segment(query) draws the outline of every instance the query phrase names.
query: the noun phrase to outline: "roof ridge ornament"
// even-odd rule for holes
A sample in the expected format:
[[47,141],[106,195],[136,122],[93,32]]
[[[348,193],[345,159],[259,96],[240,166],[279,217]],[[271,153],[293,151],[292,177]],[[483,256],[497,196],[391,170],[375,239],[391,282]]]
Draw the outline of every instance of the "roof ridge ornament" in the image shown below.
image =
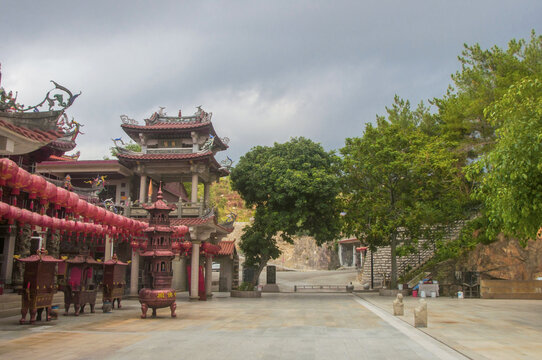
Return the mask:
[[128,117],[127,115],[123,114],[119,116],[121,117],[120,118],[122,122],[122,123],[126,124],[135,125],[139,125],[139,122],[133,119]]
[[[25,107],[24,105],[17,103],[17,91],[14,98],[11,90],[8,94],[3,88],[0,88],[0,111],[19,112],[25,112],[29,111],[40,112],[40,108],[43,106],[48,106],[48,111],[53,111],[55,107],[60,107],[57,110],[63,111],[72,105],[76,98],[81,95],[82,91],[74,95],[70,90],[52,80],[50,81],[56,86],[47,92],[44,99],[38,104],[34,106]],[[69,96],[65,102],[64,95],[66,94],[56,93],[52,93],[57,90],[65,93]]]

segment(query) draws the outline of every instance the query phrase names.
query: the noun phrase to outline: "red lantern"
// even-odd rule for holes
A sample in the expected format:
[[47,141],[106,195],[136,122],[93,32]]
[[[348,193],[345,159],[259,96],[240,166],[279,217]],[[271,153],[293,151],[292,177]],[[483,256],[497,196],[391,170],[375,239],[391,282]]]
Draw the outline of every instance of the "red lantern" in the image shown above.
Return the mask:
[[0,183],[1,187],[6,185],[6,181],[16,176],[17,172],[19,168],[16,164],[16,163],[11,160],[7,158],[1,158],[0,161]]
[[95,205],[96,213],[95,221],[100,223],[104,223],[104,220],[107,213],[107,212],[108,211],[101,207],[96,207]]
[[10,206],[9,209],[8,213],[4,216],[8,219],[8,224],[12,225],[14,222],[19,220],[22,216],[22,210],[19,208],[14,206]]
[[56,196],[55,207],[56,209],[60,209],[62,207],[67,208],[68,204],[69,196],[69,191],[63,188],[59,187],[56,188],[57,192]]
[[134,252],[139,248],[139,242],[135,239],[133,239],[131,243],[130,244],[130,245],[132,248]]
[[143,252],[147,250],[148,243],[146,242],[148,241],[142,241],[140,244],[140,248]]
[[84,232],[85,230],[85,228],[84,223],[80,222],[75,222],[74,228],[77,235]]
[[182,247],[181,248],[181,243],[177,241],[176,241],[172,243],[172,251],[173,249],[174,253],[177,253],[177,255],[180,251]]
[[67,223],[67,229],[69,233],[70,236],[72,232],[76,230],[76,225],[75,221],[71,220],[68,220]]
[[103,221],[104,224],[111,226],[113,225],[112,220],[113,222],[114,214],[111,212],[106,210],[106,212]]
[[60,224],[59,227],[60,231],[61,229],[61,234],[64,234],[68,229],[68,225],[69,227],[68,221],[64,219],[59,219]]
[[84,216],[85,212],[86,214],[87,209],[90,204],[86,201],[82,199],[78,199],[77,205],[75,209],[75,214],[78,215]]
[[52,229],[54,230],[61,229],[62,227],[61,219],[59,219],[55,217],[54,217],[50,219],[52,219]]
[[79,197],[76,193],[72,192],[69,192],[68,202],[68,206],[67,208],[68,212],[73,213],[76,209],[79,201]]
[[11,193],[13,197],[13,205],[16,205],[16,196],[20,194],[20,190],[27,187],[31,181],[31,174],[21,168],[18,168],[16,175],[10,179],[7,180],[7,184],[12,188]]
[[46,215],[42,215],[42,227],[49,228],[47,229],[52,229],[53,227],[53,218],[50,217]]
[[35,174],[31,174],[30,177],[31,180],[27,187],[23,189],[29,193],[29,199],[33,200],[37,198],[38,193],[44,189],[45,189],[47,182],[44,178],[40,176]]
[[36,212],[32,213],[32,221],[31,219],[32,228],[33,230],[34,226],[40,226],[40,228],[43,224],[42,220],[42,216],[38,213],[34,213]]
[[6,216],[9,211],[9,205],[5,203],[0,201],[0,218],[6,217]]
[[56,189],[56,185],[46,181],[44,186],[39,192],[38,190],[38,195],[40,199],[40,203],[43,207],[42,210],[42,214],[45,210],[45,206],[46,206],[48,202],[54,202],[56,199],[57,190]]
[[21,209],[21,213],[22,213],[19,219],[18,220],[19,223],[23,225],[26,224],[31,224],[32,222],[32,212],[26,209]]
[[86,204],[88,204],[86,209],[84,213],[82,214],[87,220],[90,219],[94,219],[96,216],[97,212],[97,208],[95,205],[88,203]]
[[188,241],[184,241],[186,242],[181,243],[182,249],[186,252],[184,253],[189,253],[191,251],[192,247],[192,243]]

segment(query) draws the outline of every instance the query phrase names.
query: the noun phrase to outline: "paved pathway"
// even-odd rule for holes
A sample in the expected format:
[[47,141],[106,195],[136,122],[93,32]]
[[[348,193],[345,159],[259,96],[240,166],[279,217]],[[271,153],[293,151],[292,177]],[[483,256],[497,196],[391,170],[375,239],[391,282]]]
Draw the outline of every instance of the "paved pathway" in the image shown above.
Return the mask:
[[350,294],[263,294],[262,299],[242,299],[216,297],[209,302],[189,302],[183,298],[178,301],[178,315],[176,319],[169,318],[167,309],[158,310],[158,319],[139,319],[139,307],[137,301],[125,301],[125,308],[109,314],[100,313],[83,315],[77,318],[73,316],[60,316],[58,320],[33,326],[17,324],[17,316],[0,320],[0,356],[7,359],[40,358],[69,359],[77,358],[92,359],[155,359],[175,356],[187,359],[413,359],[462,358],[459,354],[431,338],[422,338],[411,335],[420,332],[413,328],[401,329],[373,312],[356,297]]
[[[428,327],[420,330],[457,350],[473,359],[487,360],[510,359],[542,359],[542,300],[501,300],[479,299],[461,299],[446,297],[426,298],[428,306]],[[393,298],[364,293],[359,295],[366,301],[391,315]],[[413,310],[416,306],[419,299],[406,296],[404,300],[405,306],[405,315],[397,318],[407,324],[413,325],[414,321]]]

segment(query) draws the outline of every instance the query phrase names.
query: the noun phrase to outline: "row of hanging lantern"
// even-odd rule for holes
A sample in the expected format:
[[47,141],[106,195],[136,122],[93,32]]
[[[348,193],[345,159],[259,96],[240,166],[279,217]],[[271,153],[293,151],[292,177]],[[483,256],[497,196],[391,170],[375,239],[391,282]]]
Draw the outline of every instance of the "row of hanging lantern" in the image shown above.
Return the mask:
[[[7,158],[0,158],[0,200],[2,196],[2,186],[11,187],[12,205],[0,202],[0,217],[8,219],[8,223],[12,224],[16,221],[21,224],[29,224],[54,230],[60,230],[62,234],[68,231],[69,235],[76,233],[78,238],[80,234],[103,235],[107,234],[111,236],[124,239],[128,235],[140,235],[142,230],[147,227],[145,223],[116,214],[101,207],[93,205],[82,199],[75,193],[53,184],[47,181],[41,176],[29,173]],[[39,198],[42,208],[40,213],[18,208],[16,196],[20,194],[21,189],[27,193],[30,200],[30,209],[33,210],[34,201]],[[67,220],[45,215],[45,209],[49,203],[54,204],[55,211],[64,208],[67,214],[73,215],[73,219],[81,219],[82,221]]]
[[216,245],[209,242],[203,242],[201,246],[201,255],[208,256],[212,256],[217,255],[221,248],[219,245]]

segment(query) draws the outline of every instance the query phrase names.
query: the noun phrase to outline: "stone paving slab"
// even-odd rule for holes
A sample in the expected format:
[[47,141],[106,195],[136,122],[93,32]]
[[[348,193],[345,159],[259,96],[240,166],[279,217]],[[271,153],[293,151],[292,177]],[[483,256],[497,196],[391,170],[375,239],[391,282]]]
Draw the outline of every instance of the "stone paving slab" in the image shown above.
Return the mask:
[[[445,297],[426,298],[428,306],[428,327],[421,330],[427,334],[473,359],[485,360],[490,359],[542,359],[542,301],[536,300],[461,299]],[[372,294],[356,294],[363,299],[377,306],[389,314],[393,313],[392,305],[394,298]],[[404,297],[405,315],[396,317],[413,326],[414,322],[413,311],[420,298]]]
[[[439,357],[356,301],[352,294],[263,294],[262,299],[241,299],[218,296],[207,302],[190,302],[182,299],[177,302],[177,318],[170,318],[168,309],[159,309],[157,319],[139,319],[139,302],[132,300],[125,301],[123,309],[106,314],[100,312],[78,316],[61,316],[55,321],[22,326],[17,324],[18,316],[0,320],[0,358],[25,359],[32,357],[62,359],[153,359],[173,356],[188,359],[396,359],[434,359]],[[442,351],[450,351],[447,347],[440,344]]]

